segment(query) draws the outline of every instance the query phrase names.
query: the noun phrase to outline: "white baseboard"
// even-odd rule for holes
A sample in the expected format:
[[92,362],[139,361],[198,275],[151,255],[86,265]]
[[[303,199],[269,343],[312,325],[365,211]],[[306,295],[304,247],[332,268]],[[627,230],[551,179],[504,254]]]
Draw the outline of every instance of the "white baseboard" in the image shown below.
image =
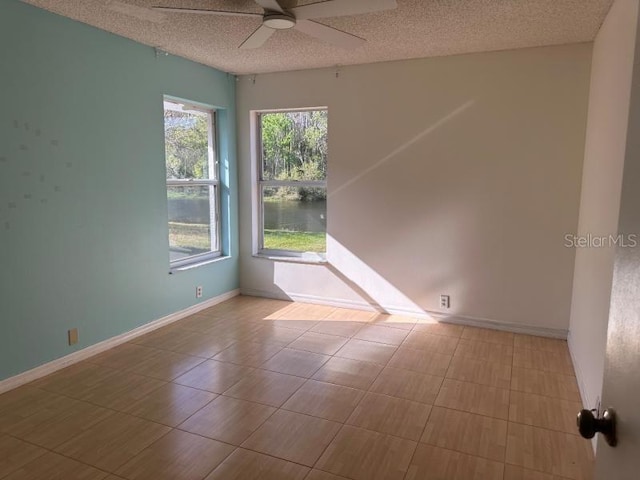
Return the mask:
[[[461,315],[449,315],[438,312],[411,309],[395,306],[380,305],[384,313],[422,318],[434,318],[442,322],[504,331],[552,338],[567,339],[568,330],[518,324],[483,318]],[[280,294],[269,291],[242,288],[240,292],[244,295],[271,298],[338,307],[370,311],[377,311],[374,307],[364,301],[360,302],[309,295],[305,294],[285,293]]]
[[45,376],[126,342],[157,329],[187,317],[198,312],[232,298],[240,294],[240,290],[236,289],[153,321],[132,330],[100,342],[17,375],[0,381],[0,394]]
[[281,300],[315,304],[332,306],[340,308],[345,308],[370,311],[376,311],[371,305],[364,301],[359,302],[346,300],[323,297],[305,294],[297,294],[293,293],[289,294],[253,289],[241,288],[241,295],[269,298]]
[[578,385],[579,390],[582,402],[585,408],[595,408],[595,399],[591,399],[587,392],[586,385],[584,379],[584,375],[581,368],[574,355],[573,339],[569,333],[567,341],[568,343],[569,351],[574,368]]
[[567,340],[568,330],[512,323],[489,319],[479,318],[468,316],[449,316],[445,314],[432,312],[430,315],[445,323],[459,324],[460,325],[498,330],[515,333]]

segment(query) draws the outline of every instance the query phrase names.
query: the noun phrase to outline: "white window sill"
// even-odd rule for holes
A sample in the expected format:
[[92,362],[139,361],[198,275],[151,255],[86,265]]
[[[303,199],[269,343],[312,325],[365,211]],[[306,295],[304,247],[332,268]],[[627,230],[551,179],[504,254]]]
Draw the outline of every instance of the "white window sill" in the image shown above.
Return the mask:
[[264,252],[262,253],[254,253],[252,257],[261,259],[282,262],[305,264],[318,265],[327,264],[326,254],[313,254],[291,255],[281,255],[274,253]]
[[184,265],[174,267],[170,267],[169,274],[173,274],[176,273],[191,270],[203,266],[227,260],[232,257],[227,255],[225,256],[221,256],[191,263]]

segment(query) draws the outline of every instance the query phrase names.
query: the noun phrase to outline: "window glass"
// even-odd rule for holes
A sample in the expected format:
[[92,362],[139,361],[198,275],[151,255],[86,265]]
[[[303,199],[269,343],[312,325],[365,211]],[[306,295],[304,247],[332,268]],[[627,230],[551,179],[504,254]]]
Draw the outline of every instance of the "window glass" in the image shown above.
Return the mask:
[[326,236],[327,204],[326,185],[328,145],[327,140],[327,109],[275,112],[262,112],[258,116],[260,134],[259,157],[260,247],[261,251],[296,255],[307,252],[322,253],[326,251]]
[[177,266],[206,259],[220,254],[219,235],[220,230],[219,213],[219,192],[218,173],[214,142],[215,136],[215,116],[213,111],[166,99],[164,105],[165,150],[168,206],[169,256],[172,265]]

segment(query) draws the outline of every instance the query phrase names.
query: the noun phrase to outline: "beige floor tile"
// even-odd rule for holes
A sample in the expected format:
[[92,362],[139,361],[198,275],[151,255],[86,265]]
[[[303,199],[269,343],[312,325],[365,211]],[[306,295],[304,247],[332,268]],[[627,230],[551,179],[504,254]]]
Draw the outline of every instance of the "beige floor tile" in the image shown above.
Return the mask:
[[137,401],[145,397],[152,392],[166,384],[166,382],[141,375],[128,372],[121,372],[116,376],[112,376],[87,389],[78,397],[82,400],[115,410],[122,411]]
[[281,327],[285,328],[301,330],[303,333],[309,330],[318,323],[319,320],[313,320],[290,318],[272,318],[272,315],[262,320],[260,320],[260,324],[263,328],[264,326],[277,327]]
[[392,328],[389,326],[383,326],[376,324],[369,325],[365,325],[352,337],[357,339],[380,343],[398,346],[402,343],[407,336],[409,332],[406,330],[398,328]]
[[518,391],[535,394],[548,396],[571,401],[580,401],[580,397],[575,377],[567,375],[545,372],[538,370],[519,368],[514,367],[512,371],[512,376],[511,389]]
[[49,452],[20,468],[2,480],[102,480],[108,475],[107,472],[100,471],[95,468],[57,454]]
[[[140,478],[263,480],[350,480],[403,479],[422,480],[578,480],[592,473],[577,466],[583,457],[592,462],[591,444],[576,435],[574,420],[580,401],[566,341],[442,323],[425,319],[248,297],[236,297],[0,396],[0,479],[133,480]],[[250,439],[256,446],[238,447]]]
[[338,385],[309,380],[282,406],[283,409],[314,416],[341,423],[344,423],[363,397],[364,391]]
[[258,370],[248,375],[224,393],[227,396],[265,404],[276,407],[280,407],[305,381],[303,378],[264,370]]
[[512,391],[510,395],[509,421],[560,431],[577,435],[578,431],[576,424],[576,415],[583,408],[580,402],[568,401],[550,397],[531,394],[522,392]]
[[0,435],[0,478],[3,478],[10,473],[20,468],[46,453],[46,450],[14,438],[4,435]]
[[573,365],[570,356],[568,352],[564,352],[537,350],[525,348],[515,347],[514,352],[513,364],[515,367],[535,369],[545,371],[570,375],[575,375]]
[[210,317],[206,315],[202,315],[200,311],[199,313],[191,316],[180,321],[176,326],[179,328],[194,331],[198,333],[207,333],[213,328],[219,325],[224,320],[219,316]]
[[90,358],[86,361],[88,362],[119,370],[123,370],[128,369],[143,361],[161,354],[161,350],[131,343],[125,343]]
[[279,320],[302,321],[309,322],[322,320],[335,312],[336,308],[324,305],[300,303],[292,303],[276,312],[275,318]]
[[115,413],[107,419],[93,426],[82,434],[59,446],[55,450],[64,455],[107,471],[113,472],[155,441],[170,431],[169,427],[120,413]]
[[464,357],[453,357],[446,375],[446,378],[475,383],[502,388],[509,389],[511,381],[511,366],[504,364],[484,361],[472,358]]
[[340,428],[340,424],[326,420],[283,410],[278,410],[257,430],[242,444],[243,447],[279,458],[312,467],[333,439]]
[[345,423],[384,434],[389,434],[415,441],[419,440],[429,417],[431,406],[425,404],[390,396],[368,392]]
[[349,480],[349,479],[326,472],[319,470],[312,470],[306,478],[305,476],[305,480]]
[[440,322],[433,320],[418,320],[414,326],[413,331],[427,334],[447,336],[457,338],[461,337],[464,327],[460,325],[456,325],[448,323]]
[[575,435],[568,434],[509,422],[507,444],[506,463],[576,480],[592,479],[593,467],[593,453],[591,447],[591,443]]
[[339,357],[385,365],[391,358],[396,350],[395,346],[355,339],[350,339],[335,355]]
[[71,402],[76,401],[66,397],[53,393],[29,387],[23,387],[0,395],[0,432],[9,432],[17,426],[22,425],[32,417],[38,419],[54,417],[58,412]]
[[223,362],[212,360],[208,360],[198,365],[186,373],[175,379],[173,382],[178,384],[200,389],[215,393],[222,393],[234,385],[241,379],[254,371],[254,368]]
[[504,480],[564,480],[560,477],[559,477],[544,473],[526,469],[520,467],[507,464],[505,468]]
[[177,428],[234,445],[239,445],[245,440],[277,410],[273,407],[224,396],[220,396],[196,413]]
[[34,382],[29,385],[73,398],[79,398],[83,396],[87,390],[101,382],[111,377],[117,376],[120,372],[117,370],[86,362],[80,362]]
[[52,399],[58,398],[61,396],[40,389],[32,387],[32,383],[0,394],[0,419],[3,415],[7,415],[22,407],[29,407],[35,404],[42,403]]
[[166,350],[170,350],[185,341],[197,334],[188,330],[177,328],[175,324],[173,324],[156,330],[136,338],[131,341],[132,344],[140,345],[157,349]]
[[40,410],[20,422],[14,423],[11,427],[6,429],[7,433],[31,443],[48,449],[52,449],[82,433],[97,423],[110,417],[114,412],[91,404],[66,398],[51,404],[48,408]]
[[349,322],[368,323],[373,321],[381,315],[375,311],[357,310],[336,308],[331,313],[322,319],[323,322],[331,321],[344,322]]
[[436,400],[435,405],[457,410],[508,420],[509,402],[509,390],[477,384],[453,380],[449,379],[445,379]]
[[480,328],[472,327],[465,327],[462,334],[462,339],[480,341],[500,344],[512,346],[514,345],[514,334],[510,332]]
[[214,360],[229,362],[246,366],[254,367],[258,367],[282,349],[279,345],[250,342],[240,342],[235,344],[213,357]]
[[507,421],[479,415],[438,407],[434,407],[423,435],[421,441],[438,447],[456,451],[500,462],[504,462],[506,447]]
[[310,331],[305,333],[289,345],[288,348],[328,355],[334,355],[348,340],[348,338],[332,335],[323,334]]
[[239,295],[227,301],[197,313],[200,315],[230,314],[236,317],[239,313],[250,312],[272,313],[292,304],[290,301],[249,296]]
[[144,398],[133,404],[129,408],[125,409],[126,413],[152,421],[173,427],[177,426],[214,399],[217,395],[212,393],[176,384],[170,383],[154,391]]
[[433,404],[437,396],[443,380],[441,377],[423,374],[408,370],[386,367],[377,378],[370,389],[373,392],[424,403]]
[[416,447],[416,442],[351,426],[345,424],[314,467],[318,469],[355,480],[402,480],[409,466],[414,451]]
[[256,322],[251,323],[229,323],[219,324],[207,331],[206,334],[210,335],[214,337],[229,341],[244,342],[250,337],[265,326]]
[[417,323],[418,319],[414,317],[399,315],[379,314],[373,318],[373,319],[370,323],[373,325],[385,326],[408,331],[412,330]]
[[262,365],[261,368],[272,371],[308,378],[312,376],[331,356],[285,348],[276,354]]
[[308,331],[313,332],[331,335],[347,337],[351,337],[365,325],[365,323],[352,321],[341,321],[333,320],[331,321],[325,320],[318,323]]
[[419,444],[407,473],[406,480],[503,480],[503,463],[469,455],[424,444]]
[[524,348],[561,353],[568,353],[568,348],[566,340],[536,336],[516,334],[514,338],[514,346],[518,348]]
[[247,450],[239,448],[232,454],[205,479],[208,480],[304,480],[310,468],[290,462]]
[[396,351],[394,355],[389,362],[388,366],[396,368],[400,368],[426,374],[437,376],[444,377],[446,373],[451,360],[453,356],[409,348],[400,346]]
[[461,339],[457,347],[454,357],[473,358],[484,361],[504,364],[511,366],[513,362],[513,346],[472,340]]
[[411,331],[403,343],[403,347],[406,347],[436,353],[447,355],[453,355],[456,349],[458,342],[458,338],[439,335],[434,335],[417,331]]
[[300,329],[266,325],[254,333],[247,337],[246,341],[249,341],[261,343],[270,343],[282,346],[284,347],[298,338],[305,332]]
[[120,468],[116,473],[131,480],[201,480],[212,471],[228,456],[232,453],[235,447],[175,429],[151,445]]
[[205,360],[200,357],[196,357],[165,351],[160,355],[144,360],[129,370],[135,373],[147,376],[161,380],[169,381],[185,373]]
[[228,338],[198,333],[194,333],[193,337],[188,339],[171,349],[174,352],[193,356],[209,358],[214,356],[231,346],[235,343],[235,340]]
[[344,358],[333,357],[325,363],[322,368],[317,371],[312,378],[316,380],[359,389],[367,389],[374,381],[383,368],[381,365]]

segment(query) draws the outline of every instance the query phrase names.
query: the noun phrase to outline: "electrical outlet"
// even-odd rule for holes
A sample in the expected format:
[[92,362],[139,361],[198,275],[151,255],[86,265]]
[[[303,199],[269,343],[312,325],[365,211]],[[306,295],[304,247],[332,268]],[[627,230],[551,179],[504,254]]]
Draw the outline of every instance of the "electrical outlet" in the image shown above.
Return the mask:
[[71,345],[77,344],[79,339],[78,334],[78,330],[79,329],[76,328],[68,330],[68,344]]
[[440,295],[440,307],[443,308],[447,309],[450,308],[450,296],[448,295]]
[[203,295],[203,287],[201,286],[197,286],[196,289],[196,298],[201,298]]

